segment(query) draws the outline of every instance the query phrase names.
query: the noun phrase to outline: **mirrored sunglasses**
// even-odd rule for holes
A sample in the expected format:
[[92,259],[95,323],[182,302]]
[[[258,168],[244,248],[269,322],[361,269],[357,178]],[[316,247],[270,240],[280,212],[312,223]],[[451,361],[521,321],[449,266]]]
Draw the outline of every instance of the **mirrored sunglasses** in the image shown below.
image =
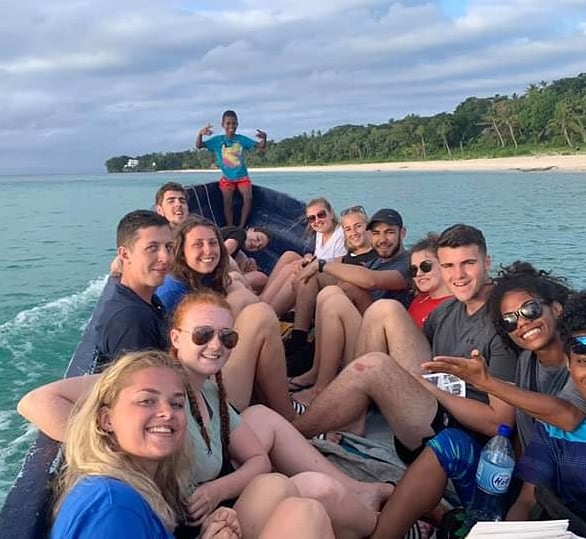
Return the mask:
[[309,223],[313,223],[318,219],[324,219],[328,216],[326,210],[320,210],[315,214],[307,215],[307,220]]
[[586,355],[586,336],[579,336],[577,337],[572,337],[570,341],[570,351],[577,355]]
[[411,277],[412,278],[414,278],[417,274],[419,269],[423,273],[428,273],[432,270],[433,266],[432,262],[427,260],[423,260],[419,265],[420,266],[414,265],[410,265],[409,268],[409,273]]
[[536,299],[532,299],[522,304],[521,308],[517,311],[505,313],[501,316],[500,323],[501,327],[509,334],[517,329],[519,317],[522,317],[530,322],[541,317],[543,313],[542,301]]
[[209,343],[213,338],[216,333],[221,342],[226,348],[231,349],[237,345],[239,336],[238,332],[232,329],[226,328],[216,330],[216,329],[210,326],[199,326],[190,330],[186,330],[180,329],[180,330],[191,334],[191,336],[193,343],[199,346]]

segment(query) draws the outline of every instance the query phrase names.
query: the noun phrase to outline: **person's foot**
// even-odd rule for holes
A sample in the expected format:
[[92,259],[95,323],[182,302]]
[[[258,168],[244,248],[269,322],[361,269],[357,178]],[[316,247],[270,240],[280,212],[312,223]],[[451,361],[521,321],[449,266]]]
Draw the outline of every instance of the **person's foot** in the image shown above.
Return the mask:
[[300,402],[308,406],[311,404],[311,403],[319,393],[322,389],[315,387],[317,386],[313,386],[309,388],[295,393],[295,399]]
[[297,377],[292,377],[288,378],[288,389],[289,393],[294,393],[302,391],[310,388],[313,386],[313,382],[304,380],[304,375]]

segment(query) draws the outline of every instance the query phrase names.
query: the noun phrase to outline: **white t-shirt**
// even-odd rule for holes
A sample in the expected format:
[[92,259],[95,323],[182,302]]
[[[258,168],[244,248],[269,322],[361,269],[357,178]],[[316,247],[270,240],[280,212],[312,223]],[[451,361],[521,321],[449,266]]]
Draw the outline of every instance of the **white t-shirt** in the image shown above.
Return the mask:
[[316,232],[316,241],[314,253],[315,256],[320,259],[331,260],[335,258],[340,257],[346,254],[347,250],[344,244],[344,234],[341,226],[337,225],[333,233],[327,241],[323,244],[323,236],[321,232]]

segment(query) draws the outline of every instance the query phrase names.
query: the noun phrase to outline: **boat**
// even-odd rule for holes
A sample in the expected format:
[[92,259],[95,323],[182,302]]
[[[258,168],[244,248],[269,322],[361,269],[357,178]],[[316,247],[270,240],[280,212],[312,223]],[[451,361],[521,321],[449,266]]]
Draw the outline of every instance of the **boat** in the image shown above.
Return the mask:
[[[62,463],[60,445],[40,432],[30,446],[21,468],[0,512],[0,537],[15,539],[35,539],[47,536],[51,489],[51,484]],[[271,240],[267,248],[251,255],[256,259],[260,269],[266,273],[270,272],[280,255],[287,250],[303,251],[302,239],[304,235],[305,205],[288,195],[269,188],[253,185],[253,206],[248,226],[261,226],[271,230]],[[110,289],[106,286],[94,308],[93,314],[71,359],[64,377],[77,376],[94,372],[97,366],[95,362],[92,336],[95,329],[95,323],[101,313]],[[222,195],[216,182],[186,187],[188,194],[188,204],[190,212],[204,216],[220,226],[224,224]],[[235,221],[239,215],[241,207],[241,197],[234,196]]]

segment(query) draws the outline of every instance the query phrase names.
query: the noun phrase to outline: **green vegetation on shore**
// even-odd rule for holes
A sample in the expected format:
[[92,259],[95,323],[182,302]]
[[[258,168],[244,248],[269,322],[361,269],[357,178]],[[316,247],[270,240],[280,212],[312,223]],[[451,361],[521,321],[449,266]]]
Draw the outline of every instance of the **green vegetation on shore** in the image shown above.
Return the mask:
[[[315,131],[277,141],[269,141],[265,152],[253,151],[247,159],[249,167],[272,166],[319,165],[346,163],[478,158],[485,157],[504,157],[552,152],[573,153],[586,144],[586,72],[576,77],[561,79],[550,84],[543,81],[538,84],[531,84],[523,95],[502,96],[498,94],[489,98],[469,97],[458,105],[452,113],[440,113],[426,118],[411,114],[400,120],[391,119],[386,123],[378,125],[344,125],[335,127],[324,133]],[[208,169],[214,166],[213,156],[206,150],[188,150],[180,152],[152,153],[134,157],[125,155],[109,158],[105,164],[108,172],[201,169]]]

